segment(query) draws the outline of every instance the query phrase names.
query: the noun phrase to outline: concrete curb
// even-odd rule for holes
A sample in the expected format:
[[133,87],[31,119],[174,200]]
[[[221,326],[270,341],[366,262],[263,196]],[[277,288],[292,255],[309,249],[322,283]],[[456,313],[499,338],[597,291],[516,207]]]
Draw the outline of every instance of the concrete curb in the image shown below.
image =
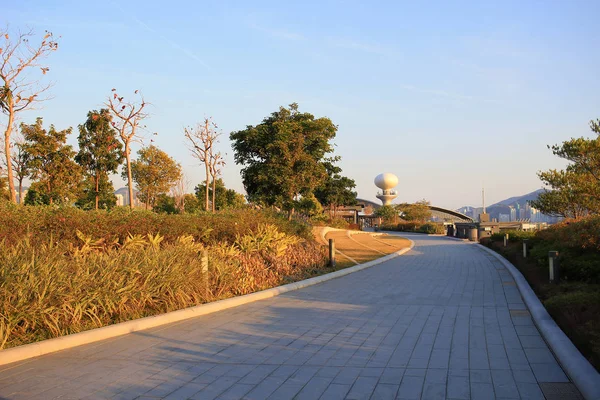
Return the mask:
[[478,243],[479,247],[491,254],[501,262],[511,273],[528,308],[536,325],[547,343],[557,358],[564,370],[580,391],[586,400],[600,400],[600,375],[574,345],[561,329],[556,324],[533,291],[524,277],[516,267],[499,254]]
[[323,275],[304,280],[249,294],[196,306],[159,315],[147,317],[99,328],[7,349],[0,351],[0,366],[59,351],[131,333],[208,314],[276,296],[288,292],[300,289],[366,269],[399,256],[411,250],[414,246],[414,242],[409,239],[411,243],[410,247],[372,261]]

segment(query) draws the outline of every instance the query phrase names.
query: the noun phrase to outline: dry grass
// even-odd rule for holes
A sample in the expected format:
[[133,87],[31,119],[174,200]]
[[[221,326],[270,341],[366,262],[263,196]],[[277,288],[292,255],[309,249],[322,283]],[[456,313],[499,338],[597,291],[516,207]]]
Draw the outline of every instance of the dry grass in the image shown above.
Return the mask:
[[[0,348],[20,345],[146,316],[158,314],[232,296],[241,295],[312,276],[324,272],[325,259],[322,247],[314,242],[281,232],[273,225],[260,225],[256,232],[238,235],[234,243],[203,245],[190,236],[183,236],[173,242],[164,242],[161,235],[131,236],[122,242],[97,239],[79,233],[80,241],[76,246],[71,243],[35,245],[28,239],[23,239],[12,245],[0,244]],[[208,273],[203,272],[201,257],[208,254],[209,268]]]

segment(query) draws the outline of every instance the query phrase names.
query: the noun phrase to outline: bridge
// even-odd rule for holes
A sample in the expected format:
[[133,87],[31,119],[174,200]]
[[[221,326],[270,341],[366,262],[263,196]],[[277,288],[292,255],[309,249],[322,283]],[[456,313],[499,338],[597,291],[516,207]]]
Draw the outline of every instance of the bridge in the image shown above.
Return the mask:
[[[441,207],[428,205],[428,206],[431,211],[432,216],[431,220],[436,222],[453,223],[470,223],[474,222],[473,219],[464,214],[460,213],[459,212]],[[357,204],[363,209],[371,207],[374,210],[382,206],[380,204],[369,200],[357,198]],[[374,218],[364,214],[361,218],[365,219]],[[357,207],[354,211],[358,211]]]

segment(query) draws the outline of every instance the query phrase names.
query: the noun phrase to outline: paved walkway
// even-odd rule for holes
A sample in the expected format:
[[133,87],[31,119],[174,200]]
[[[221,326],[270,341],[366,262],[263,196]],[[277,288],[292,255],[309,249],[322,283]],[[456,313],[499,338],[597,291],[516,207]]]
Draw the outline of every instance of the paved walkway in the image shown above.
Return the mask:
[[409,253],[383,264],[321,284],[266,300],[186,321],[68,350],[0,368],[0,397],[10,399],[95,398],[134,399],[240,399],[319,399],[394,399],[543,399],[540,382],[569,382],[532,322],[509,272],[497,261],[474,245],[439,237],[411,236],[417,245]]

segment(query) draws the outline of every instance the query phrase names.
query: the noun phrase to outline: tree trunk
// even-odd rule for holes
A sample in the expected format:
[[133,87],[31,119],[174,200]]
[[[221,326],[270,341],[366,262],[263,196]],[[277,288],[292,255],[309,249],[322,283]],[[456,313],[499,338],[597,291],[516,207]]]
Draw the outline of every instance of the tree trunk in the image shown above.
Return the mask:
[[291,221],[292,219],[292,217],[294,213],[294,208],[293,209],[292,207],[288,213],[288,220]]
[[210,185],[209,178],[210,177],[208,161],[205,161],[206,174],[205,193],[205,210],[208,211],[209,211],[209,183]]
[[129,203],[130,209],[133,209],[133,197],[132,176],[131,168],[130,151],[130,145],[128,140],[126,143],[125,141],[125,150],[127,169],[128,183],[129,199]]
[[99,206],[99,175],[98,171],[96,171],[95,178],[95,193],[96,191],[95,200],[95,210],[98,210]]
[[15,188],[14,181],[10,148],[10,136],[12,131],[12,127],[14,122],[14,111],[12,101],[10,101],[9,108],[9,116],[5,133],[5,152],[7,168],[7,176],[10,192],[10,201],[16,204],[16,192]]
[[48,180],[47,187],[47,191],[49,198],[49,204],[52,205],[53,203],[53,198],[51,194],[51,189],[50,180]]
[[18,181],[19,183],[19,199],[18,203],[21,204],[23,204],[24,201],[23,196],[22,187],[23,177],[19,177]]
[[212,183],[212,212],[215,213],[216,209],[216,181],[214,177],[213,176]]

